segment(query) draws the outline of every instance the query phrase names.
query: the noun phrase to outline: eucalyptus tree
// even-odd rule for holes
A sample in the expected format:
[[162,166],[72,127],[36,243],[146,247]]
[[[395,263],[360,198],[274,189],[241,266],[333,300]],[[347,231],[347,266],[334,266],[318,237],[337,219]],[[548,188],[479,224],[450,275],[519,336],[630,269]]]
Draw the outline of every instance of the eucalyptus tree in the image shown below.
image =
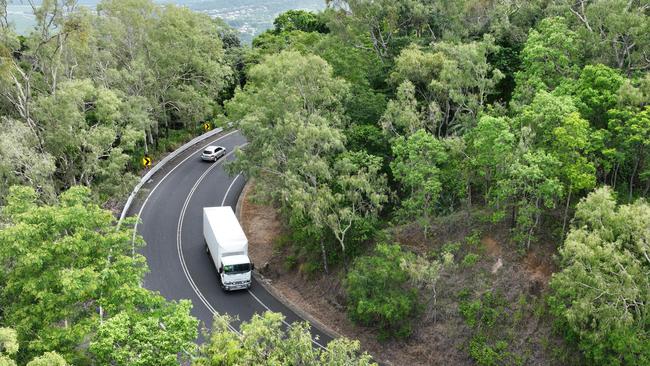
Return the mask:
[[572,27],[579,36],[576,48],[584,49],[586,58],[592,63],[601,63],[618,69],[628,76],[642,70],[649,70],[650,62],[647,51],[650,46],[650,22],[648,18],[650,6],[644,1],[610,0],[588,1],[584,0],[576,1],[563,0],[556,2],[554,10],[563,15],[572,22]]
[[600,365],[624,364],[631,365],[644,365],[650,360],[650,341],[647,330],[650,269],[650,231],[650,206],[643,198],[626,205],[618,205],[611,188],[603,187],[596,190],[578,204],[570,232],[559,251],[561,271],[553,275],[550,284],[552,291],[549,301],[552,311],[558,318],[566,336],[577,344],[591,364]]
[[389,78],[397,86],[408,81],[415,86],[415,94],[419,102],[419,110],[424,119],[423,123],[429,132],[434,133],[439,137],[462,134],[473,127],[479,114],[487,103],[487,96],[495,92],[495,86],[503,77],[502,73],[487,62],[488,55],[496,50],[493,39],[488,36],[482,41],[458,44],[445,42],[438,42],[433,45],[431,50],[424,50],[414,44],[403,50],[395,61],[395,67]]
[[388,200],[388,189],[385,175],[380,173],[382,166],[382,158],[370,155],[365,152],[346,152],[336,157],[333,168],[335,173],[326,193],[327,197],[325,201],[327,202],[325,213],[321,212],[316,217],[316,221],[322,221],[332,231],[340,246],[347,267],[346,244],[347,236],[355,224],[361,221],[366,221],[373,223],[376,219],[382,207]]
[[[250,70],[245,88],[237,91],[234,98],[225,105],[230,117],[239,121],[239,127],[249,142],[246,148],[237,152],[237,160],[228,167],[234,172],[244,171],[248,176],[257,178],[260,193],[298,215],[306,215],[316,227],[325,228],[324,221],[315,219],[328,210],[329,199],[321,199],[319,192],[326,188],[335,176],[331,162],[334,157],[345,150],[345,138],[343,129],[347,123],[342,102],[349,90],[346,82],[333,76],[332,68],[318,56],[300,54],[293,51],[286,51],[270,56]],[[326,263],[324,246],[321,241],[324,262]]]

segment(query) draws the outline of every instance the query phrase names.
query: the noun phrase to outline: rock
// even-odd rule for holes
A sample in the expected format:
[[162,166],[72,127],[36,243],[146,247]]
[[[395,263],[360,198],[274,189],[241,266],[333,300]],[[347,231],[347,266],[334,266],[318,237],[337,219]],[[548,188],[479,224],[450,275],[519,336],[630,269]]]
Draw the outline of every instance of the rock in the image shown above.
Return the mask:
[[491,272],[494,274],[503,266],[502,259],[499,257],[498,259],[492,267]]

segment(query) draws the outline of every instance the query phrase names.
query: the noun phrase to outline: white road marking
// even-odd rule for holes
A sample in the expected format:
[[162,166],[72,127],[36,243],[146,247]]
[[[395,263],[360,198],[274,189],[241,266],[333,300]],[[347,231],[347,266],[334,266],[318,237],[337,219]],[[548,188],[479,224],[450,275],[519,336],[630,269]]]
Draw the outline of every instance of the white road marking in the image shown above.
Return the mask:
[[[217,312],[216,311],[202,293],[194,281],[187,267],[184,257],[182,247],[182,227],[186,211],[190,201],[194,193],[207,174],[224,161],[233,152],[227,154],[220,160],[209,167],[199,178],[195,183],[185,200],[184,204],[180,213],[177,229],[177,251],[183,272],[190,285],[195,293],[213,315]],[[229,323],[228,328],[237,334],[241,333],[231,325]]]
[[[180,263],[185,276],[192,289],[209,311],[214,315],[217,311],[215,310],[196,285],[187,267],[184,257],[182,247],[182,227],[185,214],[190,201],[194,193],[200,184],[210,171],[216,167],[235,151],[234,149],[230,153],[226,154],[223,158],[209,167],[197,180],[186,198],[179,217],[179,221],[177,227],[177,251]],[[190,158],[194,156],[192,153],[171,169],[156,185],[148,194],[139,211],[137,217],[138,219],[134,227],[133,241],[137,232],[137,225],[140,219],[142,213],[150,197],[165,179],[181,165],[185,163]],[[251,291],[246,290],[252,297],[267,310],[272,310],[264,303]],[[222,201],[222,207],[230,190],[241,173],[239,173],[231,183]],[[236,130],[206,144],[202,149],[236,132]],[[312,342],[324,350],[326,348],[315,339],[312,339]],[[235,328],[229,324],[229,329],[237,334],[242,334]],[[283,320],[284,325],[291,325]],[[248,143],[238,146],[243,147]]]
[[235,130],[231,132],[212,141],[198,150],[194,150],[193,152],[170,170],[156,185],[149,193],[146,198],[137,214],[137,219],[134,228],[134,233],[132,239],[133,243],[135,241],[135,237],[137,233],[137,227],[140,220],[141,215],[150,197],[158,187],[176,168],[184,163],[189,159],[194,156],[196,152],[204,149],[214,143],[239,131]]
[[[137,234],[137,227],[140,220],[141,215],[149,199],[154,192],[165,180],[172,173],[181,165],[191,158],[196,156],[194,154],[198,151],[205,149],[206,147],[231,135],[239,131],[235,130],[227,134],[218,138],[203,146],[201,149],[195,150],[179,163],[172,168],[156,185],[149,193],[146,198],[137,214],[137,219],[134,227],[134,231],[132,240],[135,241],[135,237]],[[208,309],[213,315],[216,311],[212,307],[198,290],[193,288],[197,295]],[[231,326],[229,326],[233,331],[239,334],[239,332]]]
[[221,206],[224,206],[225,202],[226,198],[227,200],[228,195],[236,180],[240,177],[242,173],[240,172],[233,180],[229,186],[226,192],[222,201]]

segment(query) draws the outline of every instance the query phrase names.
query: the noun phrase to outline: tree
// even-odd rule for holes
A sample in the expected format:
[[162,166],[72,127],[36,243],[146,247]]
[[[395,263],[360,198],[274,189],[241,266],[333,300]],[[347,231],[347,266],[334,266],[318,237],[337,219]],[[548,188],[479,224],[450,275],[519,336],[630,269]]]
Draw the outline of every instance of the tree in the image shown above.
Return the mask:
[[364,325],[378,327],[381,338],[404,338],[409,336],[412,331],[411,320],[418,311],[418,291],[408,286],[409,274],[401,265],[402,258],[406,258],[399,245],[378,244],[373,254],[357,258],[347,275],[345,283],[348,297],[348,313],[351,319]]
[[396,180],[402,184],[402,192],[405,196],[401,203],[401,208],[399,215],[404,218],[418,218],[423,227],[426,238],[431,218],[435,213],[442,188],[440,180],[441,172],[439,166],[447,160],[447,154],[441,142],[424,130],[420,130],[407,138],[401,137],[395,140],[393,147],[395,159],[391,164],[391,169]]
[[611,137],[612,143],[617,151],[616,156],[620,158],[617,164],[617,171],[619,165],[626,163],[630,164],[628,192],[628,200],[632,201],[636,179],[647,182],[642,196],[646,196],[650,190],[650,173],[646,163],[650,154],[650,105],[642,109],[630,108],[615,109],[610,111],[609,130],[613,133]]
[[197,334],[197,320],[190,315],[191,302],[187,300],[181,301],[178,306],[165,306],[163,298],[154,298],[150,306],[155,305],[155,314],[147,314],[131,311],[122,311],[101,323],[93,340],[90,344],[89,350],[98,364],[111,365],[139,365],[143,366],[156,365],[179,365],[179,352],[181,360],[189,357],[195,348],[195,341]]
[[576,104],[582,116],[591,122],[592,126],[596,128],[607,128],[607,112],[611,109],[616,107],[618,103],[618,93],[625,80],[618,72],[603,65],[586,65],[583,69],[578,80],[571,86]]
[[588,122],[580,117],[579,113],[572,113],[564,119],[563,125],[557,127],[552,131],[555,138],[551,146],[561,164],[561,172],[566,189],[567,197],[563,222],[563,234],[565,231],[572,191],[588,190],[592,189],[596,184],[596,169],[593,163],[587,159],[587,154],[592,147],[590,143],[590,135],[591,131]]
[[[175,327],[170,324],[167,337],[174,336],[174,344],[185,345],[196,338],[198,321],[189,315],[189,307],[166,302],[161,296],[139,286],[147,269],[144,257],[134,251],[143,241],[137,235],[134,242],[132,229],[127,224],[116,230],[114,214],[92,203],[89,188],[76,186],[61,194],[58,204],[50,206],[37,204],[37,195],[33,189],[26,187],[13,187],[2,212],[6,225],[0,233],[0,304],[3,310],[2,325],[16,329],[21,346],[17,357],[20,363],[44,352],[55,350],[72,363],[86,363],[89,356],[80,345],[86,342],[99,342],[97,336],[109,336],[99,331],[119,322],[111,318],[125,312],[132,318],[139,319],[144,324],[156,324],[165,319],[164,314],[173,314],[178,320]],[[161,360],[181,352],[180,348],[169,345],[164,347],[157,342],[167,342],[165,337],[135,337],[127,336],[121,346],[115,343],[116,361],[121,347],[125,349],[145,350],[150,347],[159,350],[156,357]],[[107,355],[99,354],[105,360],[109,359]],[[148,365],[159,364],[156,359]]]
[[611,189],[604,187],[596,190],[578,204],[572,228],[560,249],[561,271],[553,275],[551,282],[552,295],[549,299],[552,312],[559,318],[569,338],[576,341],[590,363],[597,365],[643,365],[650,362],[650,340],[647,329],[648,319],[647,305],[650,274],[650,250],[649,244],[650,206],[643,198],[632,204],[618,206]]
[[[10,328],[0,328],[0,365],[5,366],[16,366],[16,362],[12,359],[18,351],[19,347],[16,331]],[[27,366],[67,366],[68,364],[63,357],[62,357],[55,352],[47,352],[40,356],[26,363]]]
[[558,17],[550,17],[542,20],[535,29],[531,30],[521,54],[521,70],[515,74],[516,87],[512,99],[523,106],[531,101],[538,91],[550,91],[558,87],[567,79],[575,78],[579,73],[582,57],[582,49],[576,46],[578,35],[569,29],[564,18]]
[[409,80],[415,87],[416,95],[420,101],[419,108],[424,117],[424,123],[430,133],[436,133],[438,137],[464,133],[474,126],[477,117],[486,103],[486,97],[495,92],[495,86],[503,76],[499,70],[492,67],[487,61],[488,55],[496,50],[492,37],[485,37],[484,41],[458,44],[443,42],[434,43],[431,51],[423,51],[417,45],[412,45],[402,51],[395,61],[395,67],[390,80],[397,85]]
[[510,202],[513,214],[513,222],[516,226],[515,240],[525,244],[529,248],[534,236],[535,231],[540,223],[541,216],[543,207],[550,208],[554,207],[558,198],[562,196],[563,188],[560,182],[559,173],[560,163],[556,157],[541,150],[531,150],[520,153],[507,169],[506,175],[498,182],[494,194],[494,203],[498,208],[501,203]]
[[108,195],[126,192],[127,186],[134,182],[135,176],[124,171],[130,158],[124,151],[134,150],[136,143],[143,141],[134,119],[145,113],[109,89],[95,87],[90,80],[61,82],[55,95],[40,97],[35,102],[33,115],[37,118],[44,131],[44,147],[56,158],[58,170],[54,173],[60,185],[58,191],[79,184],[102,187],[101,192]]
[[385,133],[392,137],[399,136],[409,136],[417,131],[426,127],[425,122],[423,117],[418,109],[417,100],[415,97],[415,86],[408,80],[399,85],[397,92],[397,98],[388,102],[386,110],[381,118],[380,123]]
[[327,33],[330,31],[324,21],[322,14],[320,14],[302,10],[289,10],[277,16],[274,20],[274,32],[276,33],[289,32],[295,30],[299,30],[305,32],[312,32]]
[[0,116],[0,179],[2,183],[0,190],[0,199],[8,194],[9,187],[15,184],[21,184],[33,186],[39,191],[46,200],[52,200],[55,195],[53,184],[53,175],[55,171],[55,160],[52,155],[46,152],[38,154],[38,140],[29,130],[28,126],[16,120]]
[[213,326],[207,342],[200,346],[198,354],[192,361],[193,366],[246,365],[276,365],[289,364],[312,365],[327,365],[331,366],[340,365],[375,365],[367,353],[360,353],[360,346],[358,341],[351,341],[345,338],[339,338],[332,341],[323,349],[317,348],[313,345],[308,323],[294,323],[285,330],[283,322],[285,317],[279,313],[266,312],[262,315],[255,314],[251,320],[243,322],[240,326],[240,332],[234,333],[229,328],[232,319],[226,315],[215,314]]
[[226,106],[229,116],[239,122],[240,129],[249,140],[247,148],[237,153],[238,159],[231,166],[232,171],[242,171],[253,177],[258,177],[264,191],[284,204],[290,203],[290,191],[285,189],[290,184],[304,181],[314,187],[331,176],[327,159],[344,150],[344,137],[342,132],[345,122],[341,101],[347,93],[347,83],[333,77],[331,67],[318,56],[303,56],[296,52],[286,51],[279,54],[267,57],[263,63],[252,68],[245,88],[238,91],[233,99]]
[[647,50],[650,45],[650,37],[648,36],[650,24],[647,20],[647,3],[643,2],[620,0],[612,0],[592,1],[582,0],[578,1],[559,1],[559,11],[572,20],[573,26],[579,36],[578,47],[585,50],[585,55],[591,63],[600,63],[617,68],[628,75],[640,70],[647,70],[650,65],[650,60],[648,60]]
[[[304,56],[294,51],[285,51],[279,54],[268,56],[265,61],[250,70],[248,82],[243,90],[238,90],[235,97],[225,105],[230,117],[239,120],[239,127],[249,140],[248,148],[237,152],[238,159],[227,167],[233,172],[244,171],[248,176],[257,178],[259,190],[265,198],[275,201],[293,217],[302,223],[304,217],[309,218],[308,222],[315,226],[311,232],[318,232],[327,225],[323,219],[329,210],[332,196],[328,187],[335,174],[330,162],[334,157],[345,150],[345,137],[343,132],[346,122],[341,101],[348,92],[348,84],[341,80],[333,77],[331,67],[318,56]],[[324,268],[328,268],[323,235],[320,235]]]
[[476,127],[467,136],[470,160],[476,174],[484,180],[482,184],[485,194],[485,201],[488,201],[495,182],[501,179],[505,176],[508,167],[514,158],[516,137],[511,128],[511,121],[504,117],[493,117],[485,115],[480,118]]
[[324,217],[317,218],[318,221],[323,220],[330,229],[339,243],[345,260],[346,244],[346,236],[355,223],[362,221],[374,221],[383,205],[388,200],[386,178],[383,174],[380,174],[381,166],[381,158],[370,155],[364,152],[347,152],[338,156],[334,165],[335,175],[331,184],[332,190]]

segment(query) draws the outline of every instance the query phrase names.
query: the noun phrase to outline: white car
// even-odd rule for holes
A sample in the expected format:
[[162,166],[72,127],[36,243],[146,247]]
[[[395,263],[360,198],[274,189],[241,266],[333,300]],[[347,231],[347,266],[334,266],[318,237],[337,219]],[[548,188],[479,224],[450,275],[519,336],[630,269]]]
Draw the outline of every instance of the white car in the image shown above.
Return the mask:
[[211,161],[215,162],[221,157],[225,156],[226,152],[226,148],[219,146],[208,146],[203,152],[201,155],[201,159],[205,161]]

